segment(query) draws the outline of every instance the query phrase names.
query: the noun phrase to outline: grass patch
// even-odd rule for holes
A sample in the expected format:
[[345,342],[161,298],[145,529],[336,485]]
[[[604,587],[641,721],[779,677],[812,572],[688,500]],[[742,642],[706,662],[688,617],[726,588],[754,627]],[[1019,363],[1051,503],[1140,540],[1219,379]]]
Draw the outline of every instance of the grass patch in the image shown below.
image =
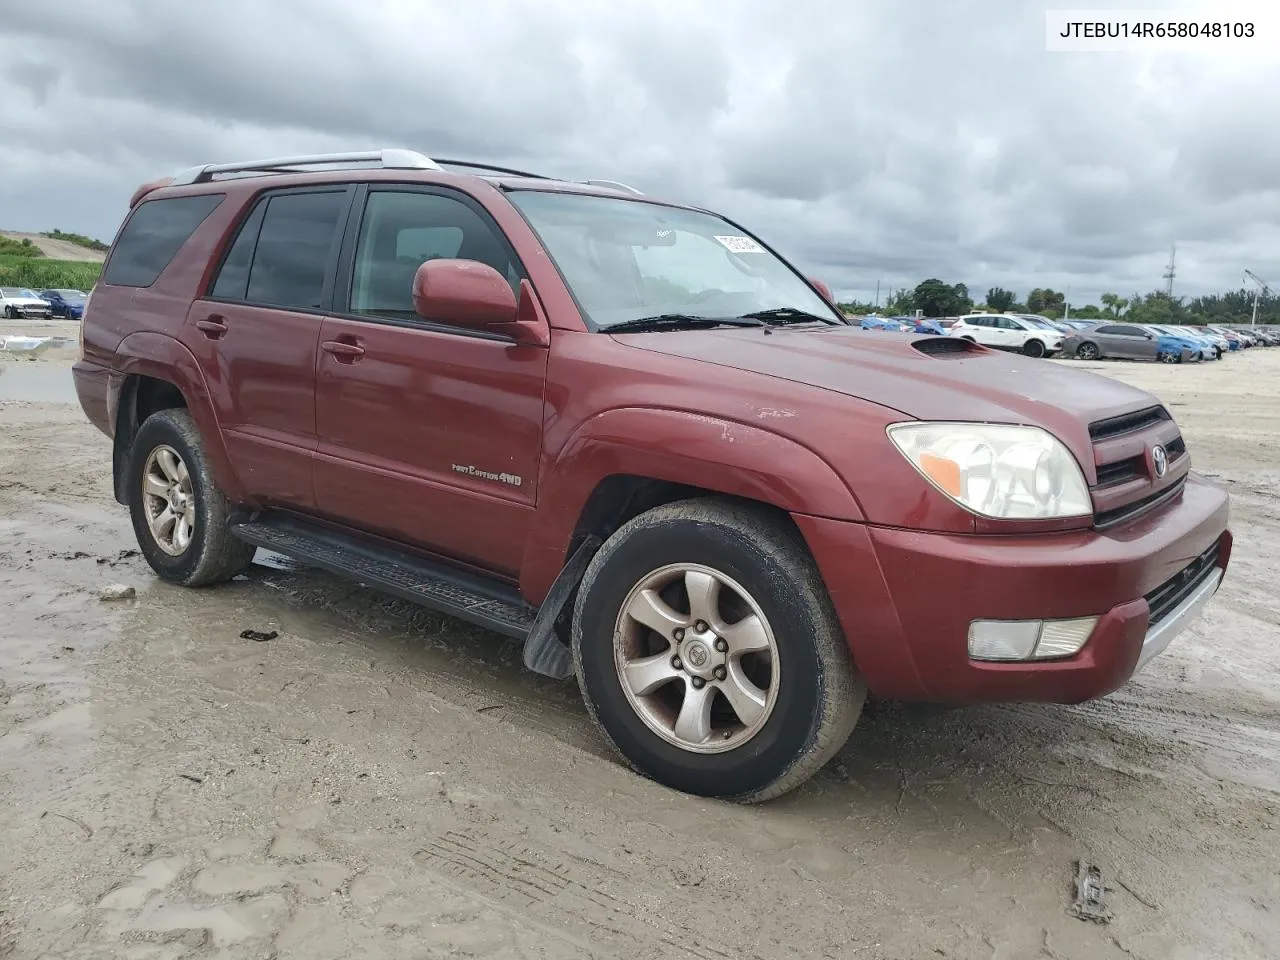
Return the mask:
[[0,252],[0,285],[27,287],[38,291],[51,288],[75,289],[89,291],[97,281],[103,264],[92,262],[66,261]]
[[38,258],[44,256],[43,252],[29,239],[17,239],[0,236],[0,257],[21,257]]

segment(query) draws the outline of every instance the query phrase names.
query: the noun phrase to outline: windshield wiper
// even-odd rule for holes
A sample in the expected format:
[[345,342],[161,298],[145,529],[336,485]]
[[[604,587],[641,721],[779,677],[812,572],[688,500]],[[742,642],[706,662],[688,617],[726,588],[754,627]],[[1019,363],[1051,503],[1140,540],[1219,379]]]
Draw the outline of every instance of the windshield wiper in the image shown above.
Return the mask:
[[748,327],[758,327],[764,325],[760,319],[747,317],[731,318],[713,317],[674,313],[637,318],[625,321],[605,327],[602,331],[607,333],[691,329],[707,329],[719,326]]
[[743,314],[742,317],[780,325],[818,322],[830,325],[839,325],[838,321],[791,307],[781,307]]

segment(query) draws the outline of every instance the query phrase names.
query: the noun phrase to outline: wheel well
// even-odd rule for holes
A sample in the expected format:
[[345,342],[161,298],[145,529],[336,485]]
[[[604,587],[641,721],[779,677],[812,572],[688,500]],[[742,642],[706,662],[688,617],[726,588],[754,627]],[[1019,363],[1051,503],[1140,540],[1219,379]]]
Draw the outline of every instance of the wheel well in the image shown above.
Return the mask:
[[187,407],[187,401],[177,386],[167,381],[140,375],[132,375],[125,380],[121,393],[113,445],[113,471],[115,499],[122,504],[127,504],[127,494],[124,488],[124,475],[133,441],[141,425],[152,415],[160,410]]

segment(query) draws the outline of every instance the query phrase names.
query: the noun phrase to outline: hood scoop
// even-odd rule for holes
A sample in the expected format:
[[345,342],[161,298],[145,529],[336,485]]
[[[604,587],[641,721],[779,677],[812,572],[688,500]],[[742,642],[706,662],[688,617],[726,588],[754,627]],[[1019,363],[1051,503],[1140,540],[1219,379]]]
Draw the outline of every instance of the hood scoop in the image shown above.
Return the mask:
[[931,356],[942,358],[970,356],[975,354],[988,352],[986,348],[970,341],[958,338],[939,336],[935,336],[914,341],[910,345],[919,352]]

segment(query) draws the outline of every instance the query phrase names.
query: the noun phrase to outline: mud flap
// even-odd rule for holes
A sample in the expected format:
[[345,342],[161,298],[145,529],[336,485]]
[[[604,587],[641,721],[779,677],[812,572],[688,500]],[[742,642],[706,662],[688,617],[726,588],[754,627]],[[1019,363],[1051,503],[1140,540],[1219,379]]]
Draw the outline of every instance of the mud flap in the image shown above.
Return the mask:
[[580,544],[555,580],[539,610],[523,649],[523,664],[533,672],[558,680],[567,679],[573,675],[572,655],[568,646],[560,640],[555,628],[563,608],[576,589],[590,560],[603,542],[598,536],[589,536]]

